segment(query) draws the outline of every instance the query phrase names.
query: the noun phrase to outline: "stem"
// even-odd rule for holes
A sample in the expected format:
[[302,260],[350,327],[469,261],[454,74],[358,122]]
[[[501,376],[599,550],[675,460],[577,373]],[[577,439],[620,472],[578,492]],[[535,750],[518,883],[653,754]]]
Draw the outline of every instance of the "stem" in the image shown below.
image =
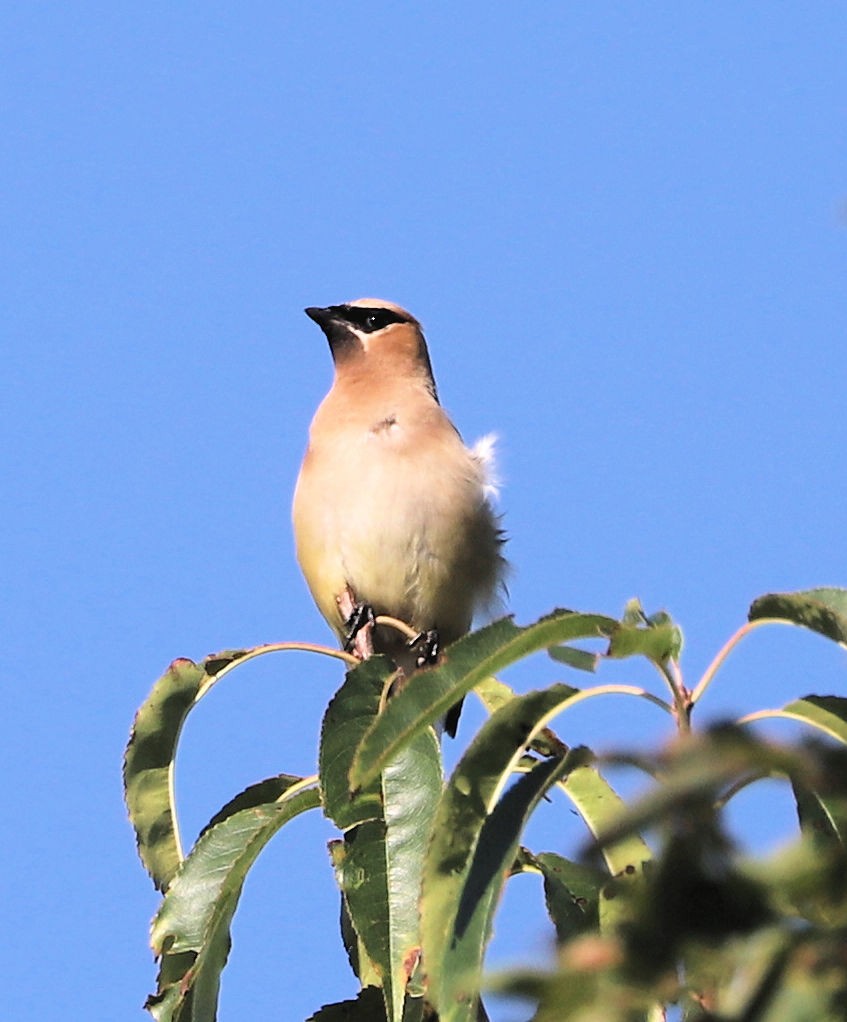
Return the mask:
[[619,694],[635,696],[646,700],[661,708],[667,712],[673,715],[673,707],[664,700],[654,695],[645,689],[634,686],[619,684],[608,684],[581,690],[568,701],[567,708],[588,698],[609,694]]
[[199,700],[211,687],[232,670],[242,664],[259,656],[278,651],[300,651],[316,653],[344,661],[350,667],[358,666],[361,661],[353,655],[343,650],[312,643],[302,642],[266,643],[251,649],[209,677],[199,691],[195,701]]
[[285,801],[301,791],[317,784],[319,780],[319,775],[315,774],[304,778],[292,785],[276,799],[277,804]]
[[674,658],[660,663],[656,663],[657,668],[670,689],[673,699],[672,712],[677,724],[678,731],[682,734],[690,733],[690,716],[693,703],[689,692],[684,683],[678,662]]
[[792,720],[814,729],[844,744],[843,733],[828,727],[824,724],[801,714],[794,713],[786,709],[766,709],[749,713],[738,719],[737,724],[744,725],[767,719]]
[[776,618],[761,618],[752,621],[748,621],[735,632],[720,650],[704,673],[699,682],[691,694],[690,699],[692,706],[697,703],[730,653],[739,642],[756,627],[767,624],[788,624],[792,623]]
[[409,625],[399,619],[385,615],[380,615],[375,617],[375,624],[393,628],[398,631],[410,640],[416,639],[420,633],[411,628]]
[[730,801],[736,795],[750,785],[755,782],[771,775],[767,772],[753,773],[744,776],[738,780],[733,784],[716,800],[715,805],[717,809],[722,810]]

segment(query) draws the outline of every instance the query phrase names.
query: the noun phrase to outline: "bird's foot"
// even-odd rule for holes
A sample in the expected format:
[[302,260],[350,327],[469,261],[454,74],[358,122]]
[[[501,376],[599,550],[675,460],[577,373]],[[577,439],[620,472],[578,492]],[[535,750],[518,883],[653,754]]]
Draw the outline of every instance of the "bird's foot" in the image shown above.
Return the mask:
[[375,620],[375,615],[371,605],[360,601],[354,605],[345,622],[345,632],[344,649],[365,659],[373,653],[372,632]]
[[416,654],[416,666],[419,668],[432,665],[436,663],[441,650],[440,640],[436,629],[421,632],[407,643],[408,648]]

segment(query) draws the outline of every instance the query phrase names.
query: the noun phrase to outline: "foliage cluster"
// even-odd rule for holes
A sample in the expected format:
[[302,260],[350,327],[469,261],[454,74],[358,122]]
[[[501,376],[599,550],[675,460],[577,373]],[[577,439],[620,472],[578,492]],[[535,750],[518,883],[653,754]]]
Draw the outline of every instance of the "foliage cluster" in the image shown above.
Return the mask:
[[[159,961],[158,986],[146,1005],[158,1022],[207,1022],[215,1018],[220,979],[230,948],[230,926],[247,872],[270,839],[296,815],[318,808],[339,828],[329,852],[341,898],[341,935],[361,990],[355,1000],[319,1008],[312,1020],[473,1022],[487,1018],[481,997],[486,987],[519,999],[536,1022],[629,1022],[664,1019],[669,1005],[687,1022],[834,1022],[847,1016],[847,697],[810,695],[709,730],[692,730],[692,712],[733,647],[752,630],[775,621],[802,626],[842,645],[847,643],[847,590],[819,589],[761,597],[692,690],[682,681],[680,630],[664,612],[648,617],[634,601],[620,619],[561,610],[523,628],[504,618],[449,647],[438,666],[419,671],[387,699],[393,679],[389,663],[379,656],[360,664],[342,652],[288,643],[221,653],[199,662],[175,660],[138,712],[125,758],[125,793],[142,860],[164,898],[152,926],[152,947]],[[173,772],[180,732],[190,710],[224,677],[251,658],[304,647],[348,661],[346,678],[324,713],[316,776],[273,776],[242,791],[210,820],[187,856],[181,850],[174,803]],[[673,742],[651,755],[614,754],[598,758],[586,747],[567,747],[550,728],[551,720],[583,700],[609,696],[645,699],[667,713],[675,725]],[[540,873],[559,952],[555,968],[484,977],[484,958],[500,894],[511,876],[523,872]],[[791,845],[764,859],[750,858],[734,847],[723,826],[723,809],[741,790],[773,776],[784,779],[796,801],[799,833]],[[657,669],[662,695],[632,686],[556,684],[518,696],[494,676],[512,664],[544,649],[578,677],[597,670],[607,658],[644,657]],[[576,859],[523,847],[522,838],[531,813],[555,786],[587,825],[584,855]],[[436,725],[449,707],[474,689],[491,713],[445,780]],[[643,771],[652,780],[647,794],[626,804],[603,775],[622,762]],[[750,725],[765,717],[783,717],[806,724],[810,737],[792,744],[761,740]]]

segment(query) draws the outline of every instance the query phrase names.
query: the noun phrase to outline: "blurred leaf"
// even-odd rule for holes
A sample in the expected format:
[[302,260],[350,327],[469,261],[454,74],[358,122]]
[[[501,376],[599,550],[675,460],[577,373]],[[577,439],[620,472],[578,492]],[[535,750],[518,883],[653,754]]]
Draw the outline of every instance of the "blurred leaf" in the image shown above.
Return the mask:
[[[148,1008],[158,1021],[205,1022],[214,1018],[220,975],[229,950],[229,928],[247,872],[272,836],[287,822],[299,814],[320,804],[318,788],[297,788],[292,784],[290,796],[285,794],[276,802],[240,810],[206,831],[182,865],[151,926],[151,945],[155,953],[164,957],[159,991],[148,1000]],[[164,968],[165,959],[172,965],[177,960],[182,971]]]
[[690,989],[709,988],[714,978],[706,967],[705,974],[697,970],[709,956],[692,955],[692,949],[719,948],[735,934],[748,934],[769,923],[775,916],[766,890],[748,873],[739,869],[731,846],[722,831],[713,807],[706,802],[688,807],[687,815],[665,820],[662,829],[665,839],[659,853],[643,872],[631,869],[607,882],[600,896],[600,934],[619,937],[625,951],[622,975],[638,986],[673,983],[680,967]]
[[811,921],[828,927],[847,925],[847,863],[841,850],[832,845],[824,850],[811,835],[805,834],[799,839],[765,857],[745,860],[740,864],[744,874],[769,893],[770,900],[777,910],[785,916],[802,916]]
[[[843,1008],[834,1004],[837,995],[844,992],[824,984],[807,968],[791,970],[781,977],[782,982],[768,998],[761,1013],[756,1014],[757,1022],[844,1022]],[[837,986],[837,975],[832,986]]]
[[[471,846],[460,851],[465,863],[457,882],[456,851],[449,840],[443,840],[437,825],[426,862],[421,910],[425,968],[428,976],[428,995],[438,1011],[440,1022],[473,1022],[477,1016],[477,1002],[484,951],[490,935],[494,909],[516,854],[520,835],[529,817],[546,790],[568,771],[570,761],[578,761],[578,755],[572,752],[562,759],[553,758],[540,761],[531,772],[520,777],[505,794],[489,814],[471,821],[476,834]],[[473,818],[475,810],[469,809],[468,816]]]
[[622,871],[613,877],[607,878],[599,893],[598,910],[598,918],[600,933],[605,936],[613,935],[626,924],[632,924],[636,918],[635,895],[639,892],[643,893],[645,881],[645,873],[652,868],[652,860],[642,865],[629,865]]
[[606,617],[559,610],[526,627],[518,627],[509,619],[503,619],[466,636],[448,647],[437,667],[416,671],[397,695],[393,697],[366,734],[357,752],[351,770],[350,783],[353,790],[369,783],[409,738],[441,718],[454,704],[476,685],[504,668],[530,654],[573,639],[609,635],[618,622]]
[[847,643],[847,589],[823,587],[804,591],[767,594],[755,600],[748,611],[748,620],[771,618],[785,621],[807,628],[843,645]]
[[348,779],[354,754],[362,738],[378,715],[386,685],[394,670],[389,659],[375,655],[347,673],[344,682],[327,707],[321,727],[319,758],[320,782],[325,813],[342,831],[364,821],[382,818],[382,803],[379,785],[375,780],[351,799]]
[[211,687],[219,675],[249,654],[250,650],[235,650],[212,655],[199,664],[184,658],[175,660],[154,686],[150,694],[136,714],[124,759],[124,792],[130,820],[135,830],[139,855],[158,889],[165,890],[176,872],[183,857],[176,821],[173,785],[173,771],[177,745],[183,724],[189,712]]
[[[802,757],[785,747],[761,741],[740,727],[726,725],[678,739],[652,763],[652,771],[661,772],[663,782],[629,805],[596,836],[600,845],[617,842],[627,835],[686,814],[696,807],[714,802],[720,793],[741,778],[767,775],[772,772],[790,773],[802,767]],[[622,761],[631,762],[634,757],[626,756]]]
[[[560,951],[558,969],[550,971],[519,969],[489,977],[486,986],[501,995],[535,1002],[536,1009],[531,1022],[654,1022],[665,1018],[663,1014],[647,1014],[650,1007],[655,1007],[655,999],[645,990],[625,981],[618,973],[622,952],[617,940],[584,934],[567,943]],[[527,1008],[522,1005],[522,1011],[513,1010],[512,1017],[526,1018]]]
[[366,821],[346,832],[344,854],[338,874],[354,928],[381,979],[389,1018],[398,1022],[402,1016],[406,985],[420,958],[419,911],[422,863],[442,785],[440,750],[434,732],[430,729],[415,737],[386,768],[380,780],[385,819]]
[[[783,947],[776,946],[766,969],[760,969],[761,977],[758,987],[747,1000],[743,1012],[734,1017],[757,1022],[842,1022],[847,1015],[847,973],[844,966],[844,936],[837,933],[829,935],[793,934],[783,929],[781,936]],[[745,965],[750,953],[750,940],[735,949],[735,975],[744,978]]]
[[834,850],[843,853],[847,852],[847,792],[843,789],[816,790],[803,785],[798,779],[791,779],[797,805],[798,819],[802,830],[811,837],[822,851],[827,852]]

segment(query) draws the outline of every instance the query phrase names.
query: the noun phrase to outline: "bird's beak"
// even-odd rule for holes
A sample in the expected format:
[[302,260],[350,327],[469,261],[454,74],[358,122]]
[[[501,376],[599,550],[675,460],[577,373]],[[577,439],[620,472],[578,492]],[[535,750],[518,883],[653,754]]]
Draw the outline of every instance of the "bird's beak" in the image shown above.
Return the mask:
[[328,325],[334,318],[334,311],[332,307],[309,307],[304,310],[307,315],[323,329],[325,330]]

